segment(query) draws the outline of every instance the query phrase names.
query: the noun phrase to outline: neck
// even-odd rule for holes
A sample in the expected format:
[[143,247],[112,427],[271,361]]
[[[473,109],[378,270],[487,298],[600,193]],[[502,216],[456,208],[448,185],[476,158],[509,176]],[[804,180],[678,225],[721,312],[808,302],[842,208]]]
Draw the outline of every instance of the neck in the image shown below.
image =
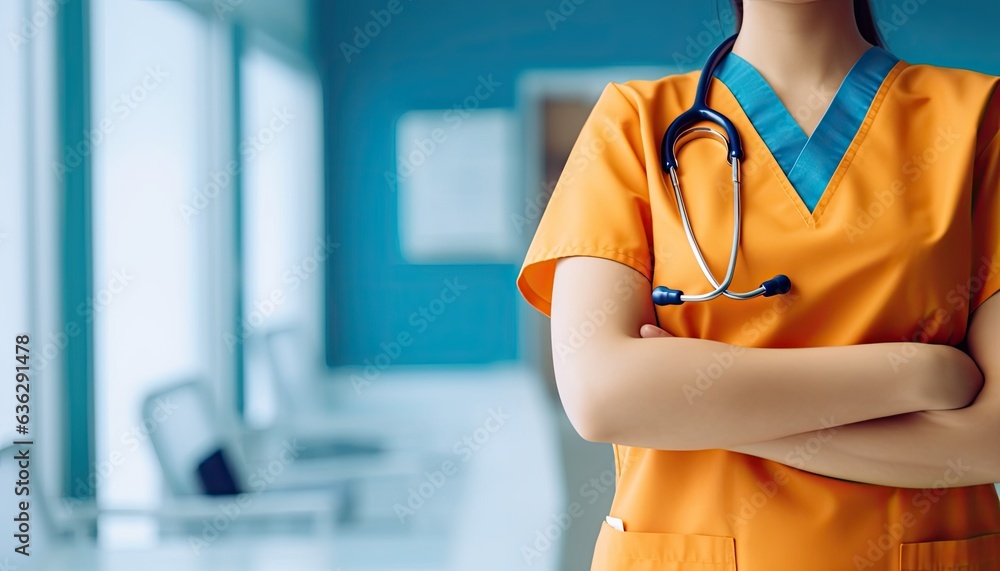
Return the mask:
[[745,0],[743,23],[733,51],[753,65],[766,78],[779,84],[803,81],[820,84],[838,83],[870,46],[861,35],[857,28],[852,0],[818,0],[791,2],[780,0]]

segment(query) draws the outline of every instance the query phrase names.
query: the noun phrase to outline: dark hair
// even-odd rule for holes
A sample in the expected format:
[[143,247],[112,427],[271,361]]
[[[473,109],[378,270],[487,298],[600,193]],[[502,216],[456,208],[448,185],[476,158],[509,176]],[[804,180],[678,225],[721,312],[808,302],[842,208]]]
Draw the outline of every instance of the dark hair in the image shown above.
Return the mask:
[[[860,32],[864,39],[870,44],[884,48],[885,45],[876,23],[871,5],[869,0],[854,0],[854,8],[857,25]],[[739,30],[742,24],[743,16],[743,0],[732,0],[733,7],[736,17],[736,29]]]

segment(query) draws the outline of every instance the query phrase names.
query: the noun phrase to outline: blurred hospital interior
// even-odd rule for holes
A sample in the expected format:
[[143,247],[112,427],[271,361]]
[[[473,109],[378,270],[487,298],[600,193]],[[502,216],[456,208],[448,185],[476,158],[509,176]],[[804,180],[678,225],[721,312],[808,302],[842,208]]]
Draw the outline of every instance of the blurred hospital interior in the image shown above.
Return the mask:
[[[0,570],[439,571],[581,570],[589,568],[595,539],[615,493],[612,447],[582,440],[569,424],[556,393],[547,318],[526,304],[514,286],[524,253],[584,121],[607,83],[693,71],[732,30],[733,14],[726,1],[509,0],[505,2],[380,0],[0,0],[0,351],[5,367],[0,402]],[[1000,74],[996,28],[1000,4],[986,1],[884,0],[874,3],[889,46],[901,58]],[[30,407],[24,433],[15,419],[14,346],[29,347]],[[21,471],[19,442],[30,440],[29,497],[13,495]],[[18,538],[21,511],[31,522]]]

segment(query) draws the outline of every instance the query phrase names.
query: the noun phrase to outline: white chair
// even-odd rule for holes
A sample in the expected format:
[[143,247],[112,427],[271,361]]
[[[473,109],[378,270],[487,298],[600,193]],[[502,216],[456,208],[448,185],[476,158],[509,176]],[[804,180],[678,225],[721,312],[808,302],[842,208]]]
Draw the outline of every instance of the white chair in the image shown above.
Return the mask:
[[[143,407],[143,417],[156,424],[150,431],[150,438],[163,472],[168,494],[160,508],[151,513],[163,523],[198,522],[216,517],[227,509],[232,512],[234,502],[240,507],[237,519],[249,521],[260,520],[276,523],[293,519],[309,519],[321,530],[325,529],[335,521],[343,490],[335,480],[327,480],[326,485],[313,490],[290,490],[284,474],[294,472],[294,464],[298,461],[293,449],[281,453],[269,462],[270,479],[254,478],[254,468],[246,464],[234,430],[230,428],[213,405],[207,385],[198,381],[188,381],[169,386],[146,397]],[[243,495],[215,495],[221,492],[237,492]],[[120,513],[135,513],[128,510],[114,510]],[[273,467],[277,461],[280,470]]]

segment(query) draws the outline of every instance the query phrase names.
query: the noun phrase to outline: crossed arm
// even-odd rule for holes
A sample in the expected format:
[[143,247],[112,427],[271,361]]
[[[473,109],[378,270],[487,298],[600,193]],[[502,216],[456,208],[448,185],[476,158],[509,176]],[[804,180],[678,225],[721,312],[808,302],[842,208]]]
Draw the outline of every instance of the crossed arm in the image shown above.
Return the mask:
[[[940,486],[955,487],[1000,481],[1000,353],[996,344],[1000,336],[1000,296],[994,296],[981,305],[973,315],[968,333],[969,352],[987,380],[979,394],[969,406],[955,410],[920,411],[908,414],[871,420],[837,428],[826,440],[820,453],[811,456],[804,468],[824,475],[876,484],[904,487],[925,488]],[[806,445],[818,438],[819,434],[805,433],[774,440],[733,447],[732,450],[779,461],[792,449]]]
[[[794,454],[796,467],[827,476],[875,484],[904,487],[963,486],[1000,481],[1000,353],[994,349],[1000,334],[1000,295],[981,305],[970,323],[968,341],[971,357],[950,346],[893,343],[821,348],[787,349],[738,348],[708,340],[675,338],[651,325],[655,320],[647,280],[632,268],[600,258],[572,257],[559,260],[553,289],[552,337],[557,387],[566,412],[577,431],[588,440],[667,450],[727,449],[785,463]],[[738,354],[724,375],[707,388],[698,386],[695,372],[723,351]],[[598,313],[604,321],[581,340],[581,325]],[[906,354],[909,359],[894,371],[889,353]],[[808,456],[795,453],[808,448]]]

